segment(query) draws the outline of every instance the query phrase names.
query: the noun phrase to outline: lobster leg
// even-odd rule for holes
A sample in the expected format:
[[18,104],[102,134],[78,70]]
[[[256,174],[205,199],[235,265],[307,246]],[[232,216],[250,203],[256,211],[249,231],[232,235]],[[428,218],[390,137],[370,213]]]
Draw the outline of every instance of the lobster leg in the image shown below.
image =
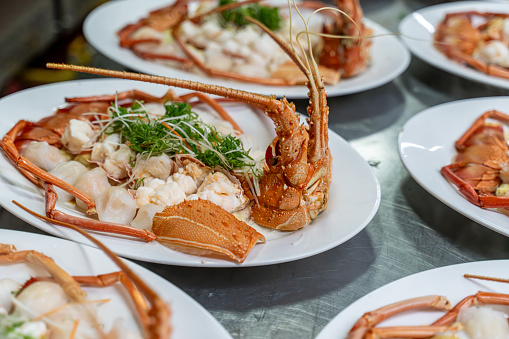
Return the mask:
[[485,121],[489,118],[498,120],[504,123],[509,124],[509,116],[499,111],[495,110],[492,110],[487,112],[480,116],[464,134],[456,141],[455,146],[458,151],[464,146],[466,141],[481,128],[485,125]]
[[423,308],[429,308],[443,310],[450,310],[450,302],[443,296],[432,295],[430,296],[420,297],[406,300],[391,304],[365,314],[359,319],[349,332],[347,339],[360,339],[364,338],[368,331],[382,321],[396,314],[412,310]]
[[463,326],[460,324],[453,324],[449,326],[405,326],[389,327],[373,328],[365,335],[364,339],[379,339],[402,338],[411,338],[413,339],[434,337],[437,333],[452,332],[456,332],[462,330]]
[[169,100],[174,101],[179,97],[171,90],[169,90],[161,97],[154,96],[144,92],[136,90],[132,90],[130,91],[126,91],[111,95],[92,96],[88,97],[82,97],[66,98],[66,102],[77,102],[82,103],[99,102],[112,102],[116,100],[120,101],[129,99],[135,101],[135,100],[152,102],[163,103]]
[[[451,164],[442,168],[441,172],[444,177],[458,188],[460,193],[470,202],[483,208],[509,208],[509,197],[499,197],[491,195],[480,195],[474,187],[456,174],[456,171],[465,168],[465,165],[461,164]],[[481,177],[476,181],[482,181]],[[485,167],[481,165],[476,165],[479,167]],[[499,186],[496,182],[494,186]],[[501,181],[497,178],[498,183]],[[470,167],[473,168],[475,164]]]
[[142,239],[149,242],[150,241],[155,240],[156,236],[151,232],[146,230],[124,225],[87,218],[82,218],[69,215],[55,209],[56,203],[58,197],[51,183],[45,183],[46,193],[46,213],[52,222],[59,224],[58,222],[68,223],[91,230],[102,232],[106,232],[124,235]]
[[103,287],[110,286],[118,282],[122,284],[130,296],[133,301],[142,324],[148,324],[150,320],[147,313],[149,308],[145,299],[136,286],[123,271],[120,271],[96,276],[72,276],[79,284],[97,287]]
[[[15,125],[6,135],[0,143],[0,146],[8,157],[14,164],[16,168],[20,168],[23,174],[27,172],[43,181],[53,184],[63,189],[84,202],[87,206],[87,213],[91,214],[95,214],[95,204],[92,199],[91,199],[82,192],[64,181],[52,175],[31,163],[29,160],[21,156],[15,146],[14,143],[16,133],[23,128],[26,123],[27,122],[22,120]],[[34,180],[30,179],[33,183]]]
[[77,302],[83,302],[86,298],[86,294],[75,280],[65,271],[56,264],[53,259],[39,252],[31,250],[27,251],[16,251],[15,247],[11,245],[0,244],[0,263],[17,263],[26,261],[44,268],[59,284],[63,288],[67,295]]
[[460,311],[473,305],[502,305],[509,306],[509,295],[505,294],[494,293],[488,292],[483,292],[481,291],[476,294],[469,296],[463,299],[446,314],[442,317],[433,323],[432,325],[437,326],[441,326],[450,324],[455,321]]
[[193,67],[194,65],[192,61],[188,59],[181,57],[173,55],[156,53],[142,50],[141,48],[134,46],[132,49],[134,53],[135,54],[141,58],[145,59],[160,60],[166,60],[178,62],[182,64],[182,68],[185,69],[189,69]]
[[120,40],[120,47],[131,48],[138,43],[153,42],[159,42],[159,39],[154,38],[138,39],[133,39],[129,36],[133,33],[138,29],[145,25],[141,22],[136,23],[128,25],[121,29],[117,34]]

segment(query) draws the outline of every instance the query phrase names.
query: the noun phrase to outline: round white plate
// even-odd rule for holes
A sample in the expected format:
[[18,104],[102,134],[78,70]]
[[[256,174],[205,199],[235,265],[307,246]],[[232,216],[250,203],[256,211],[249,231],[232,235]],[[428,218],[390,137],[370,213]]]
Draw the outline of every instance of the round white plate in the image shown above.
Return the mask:
[[[509,294],[509,284],[467,279],[462,276],[467,273],[495,277],[504,277],[504,273],[509,264],[509,260],[497,260],[476,262],[454,265],[426,271],[415,274],[401,279],[384,286],[372,292],[353,303],[336,316],[319,334],[316,339],[329,339],[346,338],[348,333],[357,320],[365,313],[395,302],[411,298],[429,295],[444,295],[454,305],[462,299],[479,291],[502,293]],[[418,325],[430,324],[444,314],[442,311],[412,311],[395,316],[384,321],[377,326]]]
[[[239,265],[230,261],[211,259],[189,255],[171,250],[156,242],[149,243],[112,236],[98,235],[98,238],[119,255],[139,260],[160,263],[188,266],[229,267],[266,265],[290,261],[311,256],[328,250],[348,240],[362,230],[374,216],[380,203],[380,189],[378,181],[369,165],[346,141],[333,132],[329,131],[330,148],[333,157],[332,168],[333,173],[328,209],[320,214],[310,225],[296,232],[285,233],[275,239],[274,231],[267,235],[268,243],[256,245],[243,263]],[[20,118],[35,121],[52,114],[53,110],[64,102],[64,97],[84,96],[110,93],[134,88],[158,95],[164,94],[168,87],[152,84],[114,79],[94,79],[47,85],[23,91],[4,98],[0,100],[0,111],[2,115],[0,122],[0,135],[4,135]],[[0,158],[0,189],[3,193],[0,197],[0,204],[14,214],[29,223],[49,233],[75,241],[89,243],[73,231],[53,226],[26,213],[12,203],[13,199],[39,213],[44,214],[44,197],[30,182],[19,173],[4,154]],[[228,111],[248,135],[255,136],[263,151],[275,135],[271,121],[258,110],[253,110],[243,105],[236,105]],[[67,206],[59,205],[59,209],[71,214],[78,213]]]
[[451,185],[440,173],[441,168],[451,163],[457,153],[454,147],[455,141],[461,137],[478,117],[488,110],[496,109],[509,114],[509,97],[495,98],[468,99],[441,105],[427,109],[411,118],[404,126],[399,136],[399,151],[401,159],[413,178],[426,190],[447,205],[469,218],[504,235],[509,236],[509,217],[497,212],[480,208],[469,202],[459,193],[455,186]]
[[[6,244],[14,244],[18,250],[37,250],[54,259],[57,264],[72,275],[98,275],[118,271],[119,269],[103,252],[98,249],[53,237],[31,233],[5,230],[0,229],[0,242]],[[171,315],[170,319],[172,330],[171,338],[232,338],[229,334],[216,319],[209,314],[200,304],[169,282],[148,270],[131,262],[126,262],[157,294],[171,306]],[[130,301],[125,298],[127,294],[122,292],[122,288],[113,286],[104,288],[84,288],[90,300],[112,299],[99,307],[99,316],[104,322],[107,329],[111,327],[113,323],[112,315],[123,319],[123,325],[132,331],[139,331],[136,311],[129,305]],[[23,283],[31,277],[40,274],[48,275],[44,270],[38,267],[24,263],[19,263],[8,265],[0,265],[0,277],[9,277],[18,282]]]
[[459,2],[446,3],[425,8],[412,13],[406,16],[400,23],[399,28],[403,40],[413,54],[428,63],[447,72],[478,82],[498,87],[509,88],[509,79],[505,79],[489,75],[469,67],[464,66],[448,58],[437,50],[433,45],[433,37],[436,27],[445,17],[446,13],[453,13],[474,10],[485,12],[509,13],[509,6],[502,4],[476,1],[457,1]]
[[[108,2],[100,6],[90,13],[84,23],[83,31],[88,42],[103,54],[113,60],[125,66],[140,72],[216,84],[228,87],[237,88],[258,93],[290,98],[307,98],[308,89],[304,86],[270,86],[239,82],[234,80],[213,78],[179,69],[166,66],[156,62],[139,58],[131,50],[120,47],[116,32],[127,24],[133,23],[146,16],[148,12],[167,5],[171,2],[167,0],[152,0],[148,1],[127,0]],[[392,80],[401,74],[408,66],[410,59],[410,54],[395,36],[384,36],[373,39],[372,52],[373,63],[367,71],[356,77],[349,79],[341,80],[339,84],[327,87],[328,96],[344,95],[363,91],[380,86]],[[374,30],[374,34],[385,34],[390,33],[381,26],[371,21],[366,19],[365,24]]]

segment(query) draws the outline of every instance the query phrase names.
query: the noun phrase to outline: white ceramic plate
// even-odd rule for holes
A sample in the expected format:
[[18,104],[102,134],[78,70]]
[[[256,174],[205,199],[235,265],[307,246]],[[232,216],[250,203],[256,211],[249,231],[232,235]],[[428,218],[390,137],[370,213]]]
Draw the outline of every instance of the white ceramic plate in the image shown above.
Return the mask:
[[[163,65],[156,62],[142,59],[136,56],[131,50],[120,47],[116,32],[127,24],[133,23],[146,16],[149,11],[168,5],[171,1],[165,0],[152,0],[148,1],[126,0],[105,3],[91,12],[85,21],[83,29],[86,39],[98,50],[104,55],[125,66],[140,72],[216,84],[245,90],[268,95],[273,94],[279,97],[296,98],[307,98],[308,89],[304,86],[273,86],[259,85],[239,82],[227,79],[212,78]],[[344,95],[363,91],[380,86],[392,80],[401,74],[408,66],[410,59],[409,53],[397,38],[393,36],[385,36],[374,39],[372,47],[373,63],[366,72],[354,78],[342,80],[336,85],[327,87],[328,96]],[[375,34],[385,34],[389,32],[381,26],[366,19],[366,25],[373,29]]]
[[[509,264],[509,260],[489,261],[475,262],[448,266],[419,273],[401,279],[384,286],[372,292],[353,303],[336,316],[319,334],[316,339],[329,339],[346,338],[349,331],[358,319],[365,313],[395,302],[411,298],[429,295],[442,295],[447,297],[454,305],[466,296],[474,294],[479,291],[503,293],[509,293],[509,284],[475,280],[470,280],[463,277],[465,273],[495,277],[501,277]],[[415,325],[429,324],[445,313],[437,311],[412,311],[395,316],[384,321],[378,326]]]
[[509,218],[502,214],[489,210],[485,210],[470,203],[441,175],[440,170],[443,166],[449,165],[456,154],[454,146],[455,141],[461,137],[478,117],[488,110],[497,109],[505,113],[509,113],[509,97],[487,98],[465,100],[444,104],[427,109],[411,118],[404,126],[399,136],[399,150],[401,159],[413,178],[430,193],[447,205],[469,218],[504,235],[509,236]]
[[509,88],[509,80],[489,75],[458,63],[449,59],[437,50],[433,45],[433,37],[436,27],[444,18],[447,13],[451,13],[475,10],[483,12],[487,11],[501,13],[509,13],[509,6],[502,4],[476,1],[459,1],[457,2],[447,3],[429,7],[419,10],[408,15],[400,22],[399,29],[403,40],[412,53],[424,61],[434,66],[443,70],[467,79],[497,87]]
[[[97,249],[57,238],[30,233],[6,230],[0,229],[0,242],[7,244],[14,244],[18,250],[36,250],[53,258],[58,265],[72,275],[98,275],[118,271],[119,269],[103,252]],[[217,320],[213,317],[197,302],[175,286],[161,277],[142,267],[130,262],[126,263],[164,300],[170,305],[172,313],[170,320],[172,328],[172,338],[232,338]],[[106,328],[110,328],[113,323],[112,314],[123,319],[123,325],[132,331],[140,331],[137,327],[138,322],[135,311],[129,305],[121,288],[112,286],[104,288],[84,288],[90,300],[112,299],[111,301],[101,306],[99,316],[104,319]],[[10,265],[0,265],[0,278],[8,277],[22,283],[34,275],[41,274],[47,275],[44,270],[38,267],[24,263],[18,263]]]
[[[342,138],[330,130],[329,135],[331,152],[333,156],[332,171],[333,171],[328,208],[312,224],[297,232],[280,234],[275,231],[267,235],[268,243],[256,245],[241,266],[253,266],[273,264],[295,260],[321,253],[346,241],[362,230],[376,213],[380,200],[380,187],[375,175],[365,160]],[[0,122],[0,135],[4,135],[20,119],[27,119],[35,121],[52,113],[54,108],[63,103],[64,97],[84,96],[110,93],[135,88],[160,96],[168,89],[164,86],[116,79],[76,81],[43,86],[26,90],[4,98],[0,100],[0,111],[2,115]],[[27,214],[12,203],[13,198],[38,213],[44,214],[44,202],[43,195],[17,171],[3,154],[0,161],[0,204],[14,214],[29,223],[49,233],[78,242],[89,243],[72,231],[56,227]],[[148,243],[117,237],[98,235],[98,238],[119,255],[144,261],[187,266],[234,267],[240,265],[224,260],[215,260],[185,254],[168,249],[156,242]],[[265,149],[275,135],[272,124],[259,110],[254,111],[244,106],[237,105],[228,111],[248,135],[257,136],[261,149]],[[72,214],[77,212],[66,206],[59,205],[60,209]]]

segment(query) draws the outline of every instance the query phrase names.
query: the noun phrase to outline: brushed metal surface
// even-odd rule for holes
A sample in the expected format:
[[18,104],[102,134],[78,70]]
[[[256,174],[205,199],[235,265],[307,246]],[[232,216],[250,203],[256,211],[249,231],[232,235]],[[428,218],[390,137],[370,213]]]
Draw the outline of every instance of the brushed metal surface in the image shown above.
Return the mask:
[[[441,71],[413,58],[409,69],[401,76],[387,85],[362,93],[329,99],[330,112],[330,128],[349,140],[355,149],[372,165],[381,184],[382,194],[381,206],[376,216],[364,230],[347,242],[322,254],[294,262],[262,267],[229,269],[193,268],[167,266],[140,262],[138,263],[169,280],[194,298],[215,316],[234,337],[239,339],[278,338],[314,338],[335,315],[357,299],[385,284],[420,271],[453,264],[490,259],[507,259],[509,255],[509,239],[462,216],[430,195],[413,180],[400,161],[397,148],[397,137],[402,126],[411,117],[426,108],[442,103],[465,98],[508,95],[506,91],[471,82]],[[361,0],[366,16],[395,32],[400,19],[413,10],[434,4],[439,1]],[[0,216],[0,227],[39,233],[43,233],[2,210]],[[301,112],[305,112],[306,100],[299,100],[295,103]],[[96,63],[103,66],[108,63],[98,55]]]

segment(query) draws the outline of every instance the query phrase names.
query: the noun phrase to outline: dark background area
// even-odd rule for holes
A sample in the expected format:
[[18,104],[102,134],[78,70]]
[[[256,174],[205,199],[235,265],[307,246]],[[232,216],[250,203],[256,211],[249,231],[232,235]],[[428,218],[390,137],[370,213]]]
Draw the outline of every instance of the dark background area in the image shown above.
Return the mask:
[[44,68],[45,63],[51,61],[56,62],[73,61],[82,64],[89,64],[95,53],[86,43],[81,33],[81,26],[87,14],[106,0],[1,0],[0,5],[0,43],[2,47],[0,51],[0,97],[24,88],[45,83],[72,79],[77,75],[67,72],[51,71]]

